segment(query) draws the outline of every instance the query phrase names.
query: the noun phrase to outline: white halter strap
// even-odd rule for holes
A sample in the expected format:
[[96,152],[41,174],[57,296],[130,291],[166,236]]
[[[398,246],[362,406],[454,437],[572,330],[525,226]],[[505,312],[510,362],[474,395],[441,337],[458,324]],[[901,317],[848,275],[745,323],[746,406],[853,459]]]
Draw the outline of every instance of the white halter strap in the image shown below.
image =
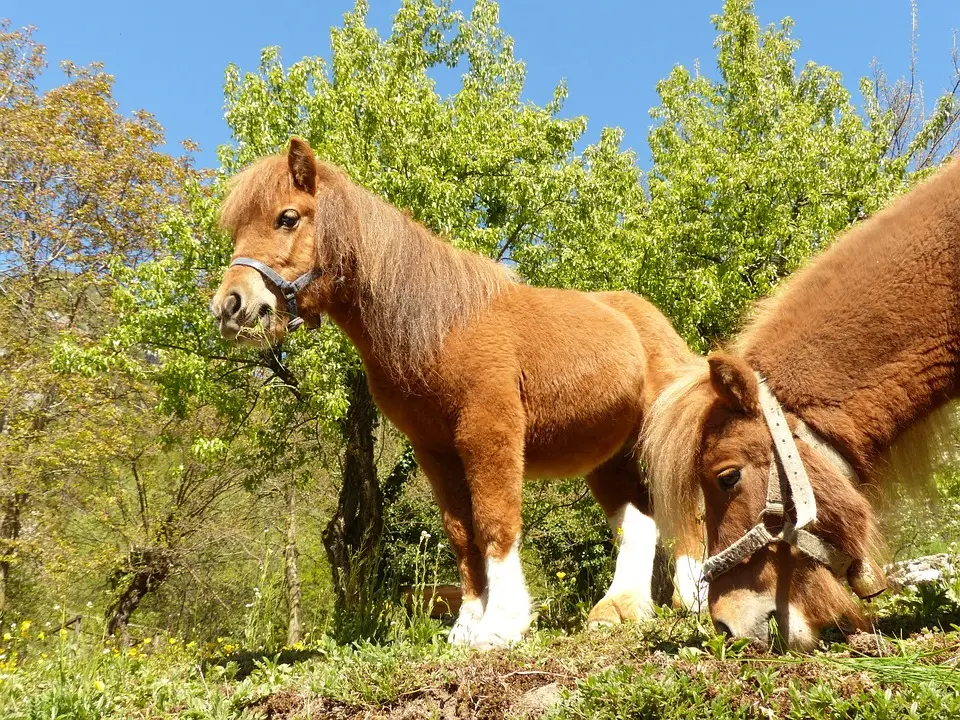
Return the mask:
[[[704,566],[704,578],[709,582],[725,573],[767,545],[782,542],[792,545],[808,556],[826,566],[838,577],[844,578],[854,559],[805,528],[817,521],[817,506],[812,486],[780,404],[769,389],[764,379],[758,375],[761,408],[773,441],[774,455],[769,468],[766,502],[757,524],[735,543],[708,559]],[[810,428],[801,422],[796,434],[819,452],[845,476],[855,480],[856,476],[852,468],[840,454]],[[784,498],[785,494],[792,501],[795,513],[793,521],[786,512]]]

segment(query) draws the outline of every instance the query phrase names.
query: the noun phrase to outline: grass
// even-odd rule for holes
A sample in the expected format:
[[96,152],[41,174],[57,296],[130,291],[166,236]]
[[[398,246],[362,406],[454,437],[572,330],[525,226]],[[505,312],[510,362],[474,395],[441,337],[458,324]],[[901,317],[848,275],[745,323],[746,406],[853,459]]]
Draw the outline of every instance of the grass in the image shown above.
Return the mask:
[[145,718],[365,718],[524,717],[534,696],[550,696],[549,718],[960,718],[960,627],[951,624],[960,614],[960,593],[953,583],[887,599],[876,607],[876,626],[885,631],[848,637],[809,655],[776,652],[716,635],[706,618],[664,610],[651,622],[596,632],[566,633],[548,624],[508,650],[477,654],[445,644],[446,630],[422,611],[406,616],[397,605],[384,605],[379,635],[389,641],[341,643],[325,633],[283,650],[250,649],[250,637],[242,641],[224,637],[204,644],[156,634],[128,646],[66,630],[51,632],[24,621],[0,632],[0,718],[22,720]]
[[126,648],[61,632],[48,637],[23,624],[6,633],[0,666],[0,716],[13,719],[100,718],[350,718],[511,717],[535,689],[549,686],[555,697],[549,718],[960,718],[960,632],[955,628],[926,630],[903,639],[863,634],[812,655],[781,654],[716,637],[702,618],[665,612],[652,623],[570,635],[543,629],[509,650],[478,654],[448,646],[438,625],[428,637],[421,617],[412,628],[399,630],[392,643],[340,645],[325,636],[296,648],[273,653],[242,650],[227,638],[204,646],[157,635]]

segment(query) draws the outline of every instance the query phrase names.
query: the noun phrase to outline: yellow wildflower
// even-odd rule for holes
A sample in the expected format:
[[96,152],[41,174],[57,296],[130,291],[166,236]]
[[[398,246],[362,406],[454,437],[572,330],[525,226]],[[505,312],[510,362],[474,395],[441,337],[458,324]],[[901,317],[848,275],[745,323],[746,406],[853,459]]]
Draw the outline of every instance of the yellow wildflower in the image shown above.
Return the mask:
[[12,640],[12,635],[8,632],[7,632],[3,634],[3,638],[6,642]]
[[105,690],[105,684],[100,680],[98,679],[93,682],[94,687],[97,691],[102,692]]
[[44,640],[46,636],[44,631],[40,631],[38,634],[37,638],[41,641],[43,641]]
[[561,581],[566,577],[566,573],[562,571],[560,571],[556,573],[556,577]]
[[168,643],[169,645],[173,645],[177,644],[177,639],[173,637],[169,637],[171,638],[168,638]]

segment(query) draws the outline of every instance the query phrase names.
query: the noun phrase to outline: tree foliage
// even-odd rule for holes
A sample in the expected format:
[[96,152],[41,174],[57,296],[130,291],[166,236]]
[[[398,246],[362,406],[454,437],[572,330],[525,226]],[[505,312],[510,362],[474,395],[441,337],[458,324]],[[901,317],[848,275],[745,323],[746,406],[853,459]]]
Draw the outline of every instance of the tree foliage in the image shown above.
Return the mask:
[[160,127],[148,113],[121,116],[112,97],[113,78],[96,65],[86,68],[63,63],[64,83],[42,94],[36,85],[46,68],[44,48],[34,41],[31,30],[10,30],[8,22],[0,24],[0,209],[0,615],[4,610],[12,570],[32,552],[21,533],[26,518],[32,523],[43,504],[60,501],[64,493],[77,492],[76,482],[104,470],[105,459],[131,454],[137,442],[138,415],[150,390],[119,378],[105,376],[67,377],[56,372],[51,364],[58,344],[66,337],[99,338],[114,325],[115,310],[107,291],[110,263],[120,262],[133,267],[160,248],[158,221],[178,199],[181,184],[191,171],[185,161],[158,150],[164,141]]
[[880,75],[881,87],[867,79],[861,80],[862,110],[853,103],[839,73],[813,61],[799,68],[795,56],[799,43],[792,35],[793,23],[788,17],[776,26],[761,28],[750,0],[726,0],[723,13],[712,18],[717,31],[717,78],[678,65],[658,86],[661,104],[651,111],[656,124],[649,136],[653,165],[646,178],[650,197],[643,231],[649,242],[649,262],[637,288],[657,301],[689,341],[700,349],[731,334],[750,301],[768,294],[776,283],[829,243],[844,228],[874,212],[907,186],[916,172],[929,170],[950,150],[959,104],[955,88],[938,99],[930,117],[917,116],[915,106],[894,99]]

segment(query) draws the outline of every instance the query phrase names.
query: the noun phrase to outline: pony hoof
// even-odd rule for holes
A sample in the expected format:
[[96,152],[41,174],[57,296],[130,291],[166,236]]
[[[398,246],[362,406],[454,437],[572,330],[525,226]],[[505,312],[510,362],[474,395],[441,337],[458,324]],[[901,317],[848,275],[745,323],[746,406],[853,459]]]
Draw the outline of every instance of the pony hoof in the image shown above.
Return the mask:
[[594,629],[619,625],[625,622],[636,622],[648,619],[654,615],[653,605],[650,600],[630,593],[623,593],[613,596],[604,596],[590,612],[587,625],[588,629]]
[[473,634],[483,615],[483,608],[482,601],[478,598],[471,598],[464,601],[456,621],[448,634],[447,639],[449,644],[461,646],[470,644]]
[[520,641],[521,637],[512,638],[508,638],[496,633],[487,633],[479,631],[474,633],[469,643],[470,647],[475,650],[484,651],[506,648],[515,643]]
[[450,631],[447,638],[449,644],[457,646],[463,646],[471,644],[472,634],[472,629],[464,625],[455,625]]
[[470,647],[479,650],[487,650],[499,648],[504,648],[521,641],[530,623],[529,616],[523,617],[501,617],[496,619],[485,616],[483,620],[473,631],[470,641]]

